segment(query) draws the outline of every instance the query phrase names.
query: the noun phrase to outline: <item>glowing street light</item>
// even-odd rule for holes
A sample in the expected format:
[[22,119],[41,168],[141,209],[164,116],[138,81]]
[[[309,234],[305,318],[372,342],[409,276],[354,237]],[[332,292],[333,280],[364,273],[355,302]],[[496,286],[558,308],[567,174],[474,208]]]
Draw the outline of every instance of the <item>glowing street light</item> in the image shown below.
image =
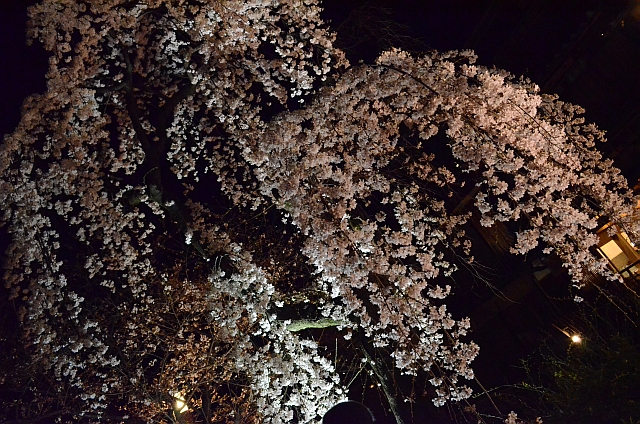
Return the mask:
[[580,344],[582,341],[582,339],[580,335],[576,333],[572,334],[568,332],[566,328],[562,329],[563,328],[560,328],[554,324],[552,324],[553,326],[565,335],[570,339],[572,343],[576,344]]
[[180,413],[183,413],[189,410],[189,408],[183,395],[179,392],[176,392],[171,394],[174,399],[174,409]]

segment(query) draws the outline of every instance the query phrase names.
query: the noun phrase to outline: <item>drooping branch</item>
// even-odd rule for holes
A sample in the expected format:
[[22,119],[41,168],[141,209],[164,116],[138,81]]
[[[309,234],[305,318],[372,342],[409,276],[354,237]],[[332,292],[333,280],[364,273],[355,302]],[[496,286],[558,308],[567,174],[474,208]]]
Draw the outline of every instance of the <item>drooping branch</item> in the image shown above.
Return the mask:
[[[145,158],[141,168],[143,172],[143,183],[148,187],[150,199],[168,211],[171,219],[178,225],[178,230],[183,235],[187,232],[189,219],[183,203],[176,194],[165,190],[166,179],[174,180],[174,185],[180,184],[169,168],[166,158],[167,153],[171,143],[167,135],[167,124],[172,119],[176,107],[184,100],[195,93],[196,86],[189,81],[164,103],[154,118],[156,124],[155,133],[156,139],[151,142],[141,123],[142,116],[134,90],[133,67],[125,45],[120,44],[120,50],[126,65],[124,87],[125,91],[126,107],[136,135],[145,154]],[[193,244],[202,257],[207,258],[204,249],[196,239]]]
[[388,404],[396,421],[396,424],[405,424],[401,416],[396,399],[389,386],[386,374],[381,368],[379,364],[374,360],[367,346],[367,341],[363,339],[363,335],[358,334],[360,341],[360,349],[363,354],[367,364],[371,369],[375,375],[379,384],[384,394]]

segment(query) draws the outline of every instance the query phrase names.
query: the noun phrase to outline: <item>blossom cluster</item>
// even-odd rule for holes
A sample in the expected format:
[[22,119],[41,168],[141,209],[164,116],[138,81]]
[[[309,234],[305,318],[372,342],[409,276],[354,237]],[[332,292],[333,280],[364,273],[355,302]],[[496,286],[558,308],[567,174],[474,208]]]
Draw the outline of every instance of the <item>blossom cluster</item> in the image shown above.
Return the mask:
[[[463,229],[471,214],[454,202],[454,194],[468,189],[482,226],[510,220],[521,225],[512,251],[524,255],[541,244],[563,260],[577,285],[587,270],[616,278],[588,250],[598,242],[593,232],[601,215],[611,218],[632,238],[640,234],[635,200],[618,170],[594,148],[604,133],[582,120],[580,109],[539,93],[538,87],[499,70],[477,66],[472,52],[431,53],[416,57],[396,48],[381,55],[375,64],[349,66],[320,17],[316,0],[203,1],[45,0],[31,8],[30,34],[52,52],[46,92],[26,99],[21,123],[0,145],[0,201],[4,206],[2,221],[12,239],[5,259],[5,286],[20,309],[21,335],[30,359],[47,378],[33,385],[28,366],[4,377],[24,384],[34,400],[31,406],[15,400],[20,419],[58,410],[65,416],[134,416],[149,422],[180,418],[175,396],[208,421],[239,419],[268,422],[316,422],[331,405],[345,398],[346,388],[312,332],[293,332],[288,315],[294,309],[307,322],[335,323],[343,340],[356,332],[370,348],[384,349],[398,373],[423,374],[432,383],[435,405],[468,399],[478,346],[467,338],[472,323],[447,311],[457,257],[472,262],[470,242]],[[304,281],[281,281],[290,260],[274,249],[262,257],[263,231],[256,215],[285,238],[300,240],[294,263],[305,265]],[[433,145],[446,142],[453,160],[442,160]],[[234,221],[255,226],[233,230]],[[464,190],[466,178],[476,185]]]

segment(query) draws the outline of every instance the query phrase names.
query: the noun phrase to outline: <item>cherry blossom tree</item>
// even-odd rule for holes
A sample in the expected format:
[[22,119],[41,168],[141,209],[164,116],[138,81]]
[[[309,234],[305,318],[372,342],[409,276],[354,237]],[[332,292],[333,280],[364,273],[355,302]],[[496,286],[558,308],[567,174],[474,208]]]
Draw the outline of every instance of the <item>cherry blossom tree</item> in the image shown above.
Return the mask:
[[[3,383],[28,394],[13,398],[5,409],[16,419],[50,416],[63,420],[187,422],[197,416],[208,422],[317,422],[325,411],[346,396],[346,383],[313,329],[331,328],[343,339],[359,340],[362,359],[371,363],[371,350],[386,349],[399,373],[427,376],[434,388],[434,404],[467,400],[478,346],[467,339],[469,319],[453,317],[445,307],[456,259],[472,263],[471,245],[462,228],[470,214],[454,200],[454,193],[469,193],[484,226],[511,220],[521,225],[513,251],[522,255],[539,245],[561,257],[578,289],[587,270],[617,279],[591,252],[598,217],[607,216],[634,238],[639,232],[633,197],[619,171],[594,148],[604,134],[581,117],[581,109],[540,93],[537,85],[502,71],[476,66],[473,52],[427,53],[416,57],[396,48],[381,55],[374,64],[352,66],[333,45],[334,37],[320,18],[316,0],[205,1],[201,0],[45,0],[30,9],[30,35],[51,52],[47,92],[26,99],[20,124],[0,145],[0,200],[4,207],[3,222],[12,240],[5,257],[5,285],[19,313],[24,363],[4,372]],[[434,145],[445,143],[451,158],[434,155]],[[391,408],[396,411],[392,395],[385,393]]]

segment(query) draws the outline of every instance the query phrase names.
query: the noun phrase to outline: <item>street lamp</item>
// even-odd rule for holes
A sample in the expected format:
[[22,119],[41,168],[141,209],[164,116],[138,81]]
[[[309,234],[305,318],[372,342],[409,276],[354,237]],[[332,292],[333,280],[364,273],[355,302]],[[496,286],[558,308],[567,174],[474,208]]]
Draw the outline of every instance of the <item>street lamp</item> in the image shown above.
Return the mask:
[[183,413],[189,410],[189,408],[183,395],[179,392],[175,392],[170,395],[174,398],[174,410],[178,412],[179,413]]
[[569,332],[566,327],[564,328],[560,328],[554,324],[552,324],[553,326],[565,335],[570,339],[572,343],[576,344],[580,344],[582,341],[582,337],[577,333],[572,333],[574,334],[569,333]]

